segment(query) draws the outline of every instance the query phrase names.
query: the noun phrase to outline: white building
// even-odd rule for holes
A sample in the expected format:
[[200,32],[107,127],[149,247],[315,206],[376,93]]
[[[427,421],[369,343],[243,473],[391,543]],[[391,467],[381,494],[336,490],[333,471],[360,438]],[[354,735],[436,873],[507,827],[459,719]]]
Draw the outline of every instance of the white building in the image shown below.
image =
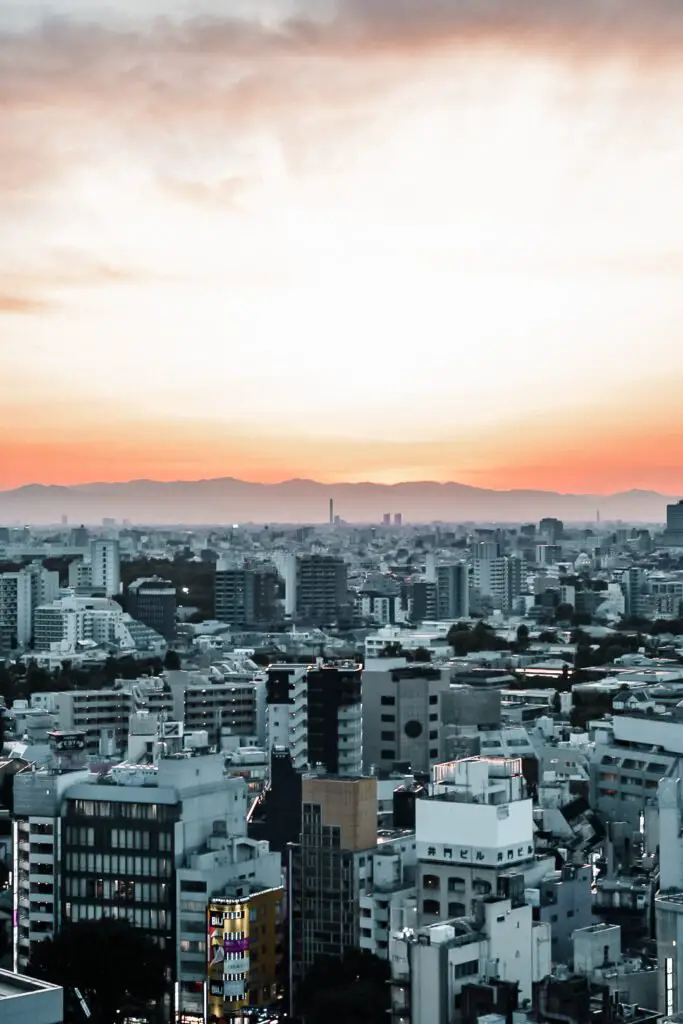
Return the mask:
[[120,548],[119,541],[114,539],[98,539],[92,541],[90,547],[91,579],[91,586],[98,588],[103,588],[107,597],[111,597],[119,594],[121,589],[120,564]]
[[64,590],[56,600],[36,608],[34,619],[34,644],[37,651],[49,651],[56,648],[63,652],[65,657],[85,642],[97,645],[111,645],[123,650],[133,651],[136,647],[126,616],[118,603],[106,597],[88,597],[76,596],[72,590]]
[[550,924],[532,922],[532,907],[506,899],[477,901],[473,914],[416,929],[406,928],[393,934],[391,939],[392,997],[395,1009],[395,1018],[417,1024],[456,1024],[460,1019],[460,998],[464,985],[497,979],[518,983],[520,1008],[531,1007],[532,986],[550,974]]
[[32,576],[25,570],[0,574],[0,646],[8,648],[27,646],[30,642],[32,633]]
[[432,766],[430,798],[416,801],[417,885],[418,924],[422,925],[470,914],[478,897],[503,895],[523,897],[524,889],[536,884],[555,867],[554,858],[535,859],[532,801],[527,795],[521,759],[472,757]]

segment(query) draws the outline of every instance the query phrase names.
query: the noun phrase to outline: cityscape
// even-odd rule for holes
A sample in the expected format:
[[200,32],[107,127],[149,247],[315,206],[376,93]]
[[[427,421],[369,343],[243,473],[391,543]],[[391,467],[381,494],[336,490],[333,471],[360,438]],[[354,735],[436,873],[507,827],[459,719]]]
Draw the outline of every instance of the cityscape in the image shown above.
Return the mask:
[[0,1024],[683,1024],[683,289],[682,0],[0,0],[0,904]]
[[52,1024],[83,1021],[203,1024],[336,1021],[405,1024],[609,1024],[680,1021],[683,1007],[683,673],[683,500],[663,505],[661,523],[571,522],[552,517],[524,523],[412,522],[399,510],[384,512],[377,523],[347,523],[331,497],[315,523],[162,528],[105,518],[99,523],[0,527],[0,804],[0,1019]]

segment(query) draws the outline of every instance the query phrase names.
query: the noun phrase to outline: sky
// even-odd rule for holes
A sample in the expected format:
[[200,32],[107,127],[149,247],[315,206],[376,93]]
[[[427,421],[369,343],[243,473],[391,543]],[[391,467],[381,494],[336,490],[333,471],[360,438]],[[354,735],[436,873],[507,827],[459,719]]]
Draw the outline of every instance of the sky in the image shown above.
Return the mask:
[[269,482],[298,477],[330,481],[454,480],[479,486],[605,493],[633,487],[683,492],[683,287],[683,140],[678,121],[683,98],[683,0],[261,0],[1,0],[0,28],[0,489],[24,484],[230,476]]

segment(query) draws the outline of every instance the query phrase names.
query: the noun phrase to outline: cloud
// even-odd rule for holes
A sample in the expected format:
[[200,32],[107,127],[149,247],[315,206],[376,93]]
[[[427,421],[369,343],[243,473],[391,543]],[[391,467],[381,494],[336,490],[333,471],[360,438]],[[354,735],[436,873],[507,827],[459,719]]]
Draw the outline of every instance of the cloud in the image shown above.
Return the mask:
[[0,292],[0,317],[7,316],[21,316],[41,314],[47,311],[51,308],[50,304],[44,300],[26,295],[17,295],[4,293]]

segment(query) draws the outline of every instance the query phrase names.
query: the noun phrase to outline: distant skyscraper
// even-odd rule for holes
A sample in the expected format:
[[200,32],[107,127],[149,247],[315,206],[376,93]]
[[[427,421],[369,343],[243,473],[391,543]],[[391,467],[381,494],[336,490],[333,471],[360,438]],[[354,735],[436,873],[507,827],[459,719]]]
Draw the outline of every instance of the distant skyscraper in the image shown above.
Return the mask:
[[383,521],[383,526],[387,527],[391,525],[391,514],[389,513],[384,513],[382,523]]
[[103,588],[107,597],[111,597],[119,594],[121,589],[120,570],[120,549],[118,540],[110,539],[98,539],[91,542],[90,549],[92,572],[92,587],[97,588]]
[[402,513],[399,512],[394,514],[394,525],[398,527],[402,526]]
[[664,537],[665,543],[675,547],[683,546],[683,500],[677,503],[667,505],[667,520],[666,531]]
[[132,617],[171,641],[176,637],[176,588],[171,582],[159,577],[139,578],[128,586],[127,610]]
[[329,525],[333,525],[335,520],[334,513],[334,499],[330,496],[329,503]]

